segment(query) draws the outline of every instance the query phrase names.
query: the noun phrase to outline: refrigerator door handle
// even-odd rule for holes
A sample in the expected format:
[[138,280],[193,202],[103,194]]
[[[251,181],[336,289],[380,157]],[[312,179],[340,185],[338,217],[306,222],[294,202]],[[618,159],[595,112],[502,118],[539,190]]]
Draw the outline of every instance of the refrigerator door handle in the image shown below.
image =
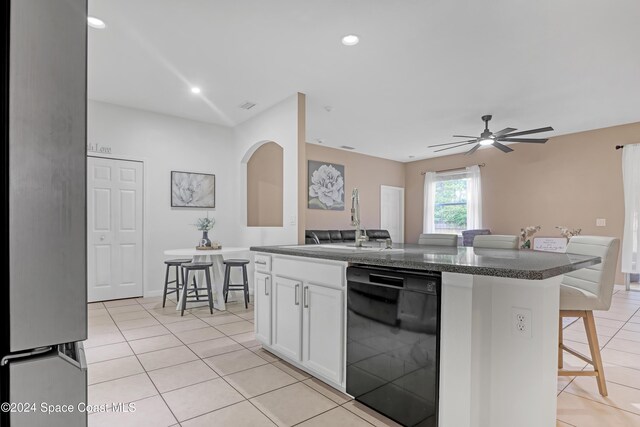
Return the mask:
[[49,346],[44,347],[39,347],[30,351],[25,352],[6,355],[0,360],[0,366],[6,366],[11,360],[18,359],[26,358],[39,355],[50,352],[53,348]]

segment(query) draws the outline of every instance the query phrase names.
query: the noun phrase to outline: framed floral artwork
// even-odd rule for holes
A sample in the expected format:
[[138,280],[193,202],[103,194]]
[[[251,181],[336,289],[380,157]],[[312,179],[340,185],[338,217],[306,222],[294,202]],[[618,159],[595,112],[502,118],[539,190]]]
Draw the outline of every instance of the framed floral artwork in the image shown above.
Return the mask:
[[331,163],[309,160],[308,163],[308,209],[337,210],[341,211],[345,209],[345,200],[344,165],[333,164]]
[[211,174],[194,173],[178,171],[171,171],[171,207],[199,208],[215,208],[215,175]]

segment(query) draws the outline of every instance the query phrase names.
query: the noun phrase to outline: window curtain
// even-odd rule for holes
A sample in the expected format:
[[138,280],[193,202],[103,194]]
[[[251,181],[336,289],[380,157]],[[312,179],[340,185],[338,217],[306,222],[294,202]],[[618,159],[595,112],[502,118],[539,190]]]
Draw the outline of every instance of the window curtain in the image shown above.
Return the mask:
[[436,177],[436,172],[426,172],[424,182],[424,206],[423,213],[424,211],[423,224],[423,233],[435,233],[434,212],[435,197]]
[[482,202],[481,181],[480,166],[474,165],[466,168],[468,178],[467,189],[467,229],[482,229]]
[[638,260],[638,249],[640,242],[640,144],[624,145],[622,158],[623,166],[623,178],[625,209],[625,216],[621,263],[623,273],[640,273],[640,266]]

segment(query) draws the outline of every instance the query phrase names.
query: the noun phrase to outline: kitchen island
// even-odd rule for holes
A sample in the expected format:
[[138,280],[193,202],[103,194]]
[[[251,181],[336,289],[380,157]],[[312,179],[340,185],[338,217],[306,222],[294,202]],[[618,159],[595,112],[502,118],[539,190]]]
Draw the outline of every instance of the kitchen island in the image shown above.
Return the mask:
[[[334,244],[320,245],[255,247],[255,319],[256,337],[267,349],[336,388],[349,392],[348,381],[355,381],[354,371],[365,372],[368,350],[379,371],[368,379],[356,378],[362,384],[386,377],[394,387],[412,391],[412,383],[433,381],[437,392],[437,426],[554,426],[556,417],[559,286],[562,274],[599,263],[599,257],[515,250],[436,247],[414,245],[395,245],[390,249],[371,247],[360,248]],[[347,295],[347,268],[357,266],[363,271],[373,270],[387,293],[374,292],[380,303],[388,302],[395,274],[403,272],[414,278],[434,278],[429,288],[437,284],[439,311],[437,330],[431,332],[433,352],[429,350],[428,339],[411,341],[414,333],[392,327],[393,322],[410,325],[418,319],[410,313],[411,306],[421,305],[419,292],[401,302],[392,321],[382,326],[403,340],[404,348],[395,348],[391,337],[369,336],[365,346],[355,334],[362,331],[361,325],[351,325],[351,321],[368,322],[377,315],[374,309],[362,316],[351,309],[347,316],[347,299],[350,304],[367,292],[354,292],[351,277]],[[406,359],[396,359],[393,353],[403,352],[414,358],[425,356],[434,372],[439,372],[436,379],[430,379],[429,375],[395,378],[395,371],[408,372]],[[436,425],[433,417],[416,425]],[[417,373],[427,368],[416,366]],[[381,350],[391,355],[380,355]]]

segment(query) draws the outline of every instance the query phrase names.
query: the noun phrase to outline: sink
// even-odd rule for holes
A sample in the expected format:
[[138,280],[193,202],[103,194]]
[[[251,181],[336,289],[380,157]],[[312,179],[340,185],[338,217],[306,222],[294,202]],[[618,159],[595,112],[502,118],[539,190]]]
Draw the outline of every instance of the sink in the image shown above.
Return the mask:
[[355,252],[376,252],[391,253],[404,252],[404,249],[398,248],[391,248],[389,249],[382,247],[370,245],[365,245],[361,247],[355,247],[355,245],[322,244],[317,245],[291,246],[287,247],[292,248],[303,250],[331,249]]

